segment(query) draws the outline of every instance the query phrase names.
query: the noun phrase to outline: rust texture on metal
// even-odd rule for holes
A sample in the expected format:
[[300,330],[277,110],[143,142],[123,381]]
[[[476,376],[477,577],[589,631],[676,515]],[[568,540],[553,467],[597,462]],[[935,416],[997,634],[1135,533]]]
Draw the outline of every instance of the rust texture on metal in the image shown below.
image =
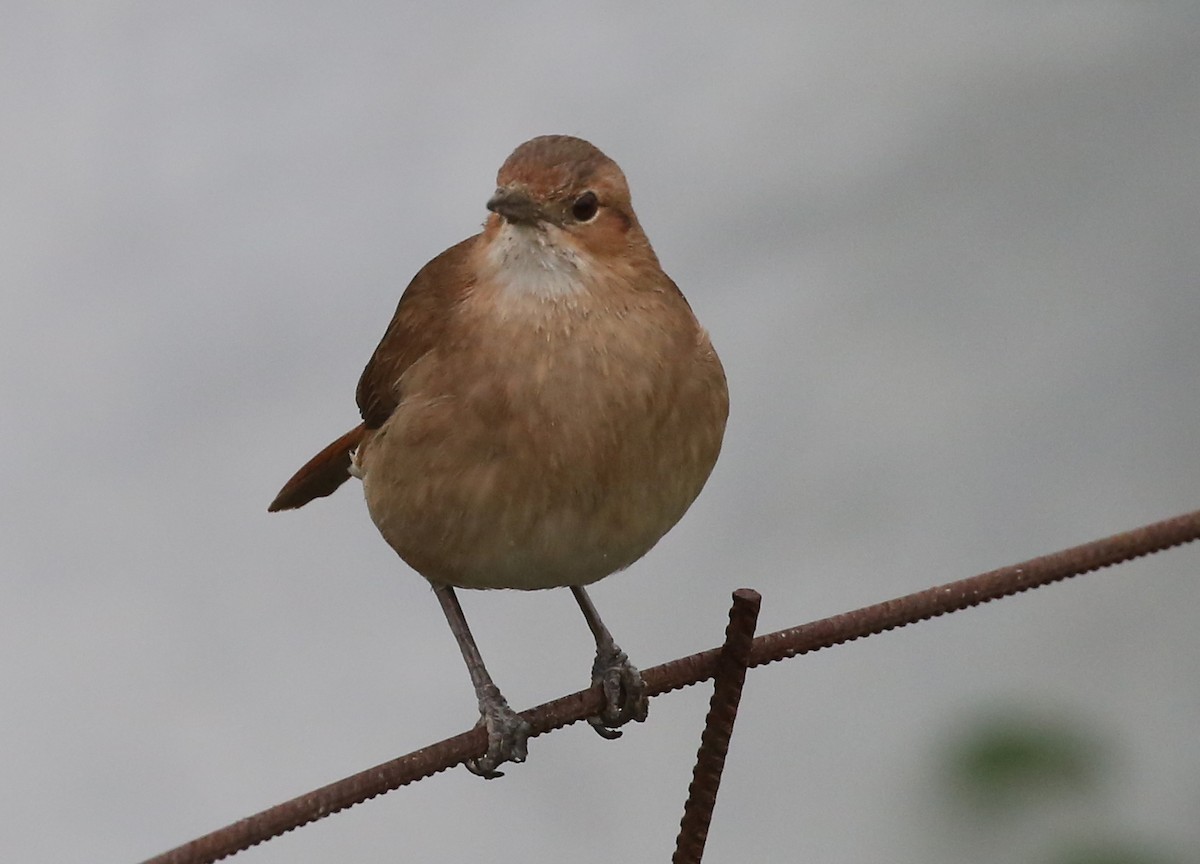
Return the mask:
[[807,624],[760,636],[756,639],[751,666],[755,667],[961,610],[1127,561],[1200,539],[1200,510],[1185,514],[1026,561]]
[[[946,614],[1200,539],[1200,511],[1195,511],[1031,560],[835,616],[754,638],[750,664],[751,668]],[[308,823],[485,754],[486,732],[475,729],[361,772],[237,822],[146,861],[145,864],[208,864]],[[648,696],[655,696],[712,678],[716,674],[722,649],[714,648],[648,669],[643,674]],[[599,686],[551,701],[522,713],[538,736],[599,713],[604,699]]]
[[734,591],[724,643],[718,659],[713,691],[697,757],[672,860],[673,864],[700,864],[702,857],[736,718],[753,645],[753,638],[761,602],[761,595],[754,590],[742,588]]

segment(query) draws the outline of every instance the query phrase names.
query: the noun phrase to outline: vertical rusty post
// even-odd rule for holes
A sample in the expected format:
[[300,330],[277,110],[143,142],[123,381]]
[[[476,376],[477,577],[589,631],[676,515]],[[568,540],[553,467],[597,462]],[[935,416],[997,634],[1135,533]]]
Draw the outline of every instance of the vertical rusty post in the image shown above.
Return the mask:
[[700,864],[749,662],[754,634],[762,596],[751,588],[735,590],[724,643],[720,653],[714,678],[714,689],[681,822],[672,864]]

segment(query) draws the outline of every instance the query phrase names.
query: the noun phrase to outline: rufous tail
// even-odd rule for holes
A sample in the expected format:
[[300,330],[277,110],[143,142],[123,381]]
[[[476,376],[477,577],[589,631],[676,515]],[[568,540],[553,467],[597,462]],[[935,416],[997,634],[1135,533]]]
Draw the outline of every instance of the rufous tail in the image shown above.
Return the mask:
[[364,437],[366,429],[360,424],[327,446],[301,467],[283,487],[269,506],[268,511],[273,512],[298,508],[316,498],[330,495],[350,477],[351,455]]

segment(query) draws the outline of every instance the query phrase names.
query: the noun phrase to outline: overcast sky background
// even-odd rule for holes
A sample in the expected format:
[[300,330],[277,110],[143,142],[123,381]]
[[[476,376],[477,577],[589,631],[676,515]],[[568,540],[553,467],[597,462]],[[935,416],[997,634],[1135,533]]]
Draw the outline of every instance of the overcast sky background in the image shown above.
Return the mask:
[[[856,607],[1200,507],[1200,8],[1195,3],[805,3],[768,6],[515,3],[219,3],[7,3],[0,32],[0,483],[0,813],[0,858],[15,862],[135,862],[277,802],[468,728],[476,715],[469,679],[432,593],[377,537],[356,484],[299,512],[268,516],[265,505],[297,466],[356,421],[353,386],[409,278],[433,255],[478,229],[500,163],[521,140],[551,131],[583,135],[620,162],[655,250],[710,331],[728,372],[733,406],[723,456],[704,494],[681,524],[644,560],[592,593],[619,642],[643,668],[719,643],[732,588],[761,590],[763,632]],[[963,860],[1032,860],[1022,831],[973,847],[930,806],[931,766],[947,736],[997,706],[1086,723],[1119,755],[1110,796],[1078,819],[1176,851],[1200,847],[1199,549],[1166,555],[750,674],[706,862]],[[243,854],[244,862],[669,861],[709,692],[695,687],[654,701],[649,722],[608,743],[581,725],[531,742],[529,761],[489,784],[458,768]],[[568,592],[466,594],[463,604],[499,686],[520,709],[587,685],[592,643]]]

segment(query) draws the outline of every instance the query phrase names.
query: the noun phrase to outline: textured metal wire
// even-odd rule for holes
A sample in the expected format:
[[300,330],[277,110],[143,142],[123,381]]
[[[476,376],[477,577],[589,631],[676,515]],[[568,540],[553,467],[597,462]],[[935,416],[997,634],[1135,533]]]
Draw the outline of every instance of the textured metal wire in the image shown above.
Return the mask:
[[[750,667],[759,666],[959,610],[1200,539],[1200,511],[1195,511],[1014,565],[754,639]],[[148,860],[144,864],[208,864],[303,825],[484,754],[487,742],[485,730],[475,729],[356,774],[239,821]],[[715,648],[648,669],[643,674],[649,696],[655,696],[712,678],[717,670],[721,648]],[[537,736],[599,713],[604,699],[599,687],[565,696],[523,713]]]
[[700,864],[703,854],[752,651],[754,634],[762,597],[757,591],[743,588],[733,592],[733,602],[714,680],[714,687],[680,827],[672,864]]

